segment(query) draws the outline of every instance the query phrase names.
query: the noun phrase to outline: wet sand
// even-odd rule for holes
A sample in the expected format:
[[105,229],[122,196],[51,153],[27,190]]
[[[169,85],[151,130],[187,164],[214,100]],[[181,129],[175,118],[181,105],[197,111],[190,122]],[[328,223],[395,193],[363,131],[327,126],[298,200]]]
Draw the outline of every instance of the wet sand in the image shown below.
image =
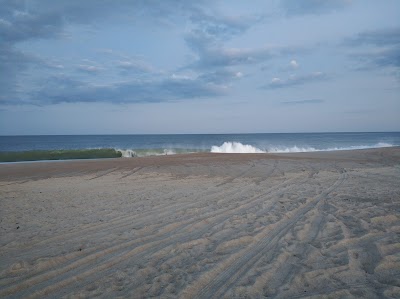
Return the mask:
[[0,298],[141,298],[145,297],[182,298],[400,298],[400,148],[386,149],[277,155],[259,154],[203,154],[89,161],[47,162],[0,165]]

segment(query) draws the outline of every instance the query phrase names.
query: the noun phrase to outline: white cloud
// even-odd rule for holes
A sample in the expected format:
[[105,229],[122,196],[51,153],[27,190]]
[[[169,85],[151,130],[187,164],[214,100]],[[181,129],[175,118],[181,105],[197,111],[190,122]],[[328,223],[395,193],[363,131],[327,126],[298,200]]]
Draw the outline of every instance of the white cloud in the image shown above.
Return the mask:
[[84,65],[82,64],[78,66],[78,70],[90,73],[96,73],[101,71],[105,69],[103,68],[98,66],[90,65]]
[[116,66],[122,69],[127,70],[132,70],[141,72],[145,72],[150,73],[155,71],[153,67],[145,62],[138,60],[121,60],[116,63]]
[[171,76],[172,79],[181,80],[193,80],[194,78],[187,75],[180,74],[176,74],[174,72]]
[[291,60],[290,63],[291,68],[296,69],[300,66],[299,65],[297,61],[295,60]]
[[301,85],[312,82],[320,81],[328,79],[328,77],[325,73],[321,72],[312,72],[314,73],[299,75],[291,75],[286,79],[281,79],[276,77],[272,79],[269,85],[267,85],[267,88],[282,88],[294,86]]
[[234,75],[238,78],[239,78],[243,77],[243,73],[242,72],[238,72]]
[[276,77],[272,79],[271,82],[272,84],[276,84],[281,82],[281,79]]

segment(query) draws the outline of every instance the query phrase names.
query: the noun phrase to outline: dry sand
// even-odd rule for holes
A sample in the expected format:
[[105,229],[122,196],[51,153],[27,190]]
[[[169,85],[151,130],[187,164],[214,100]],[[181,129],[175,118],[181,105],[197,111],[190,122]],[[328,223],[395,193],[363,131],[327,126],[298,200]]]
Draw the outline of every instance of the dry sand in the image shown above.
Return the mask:
[[0,298],[84,298],[88,297],[111,298],[137,298],[150,297],[175,298],[400,298],[400,148],[375,150],[281,155],[253,154],[204,154],[90,161],[48,162],[0,165],[0,207],[1,211],[0,270]]

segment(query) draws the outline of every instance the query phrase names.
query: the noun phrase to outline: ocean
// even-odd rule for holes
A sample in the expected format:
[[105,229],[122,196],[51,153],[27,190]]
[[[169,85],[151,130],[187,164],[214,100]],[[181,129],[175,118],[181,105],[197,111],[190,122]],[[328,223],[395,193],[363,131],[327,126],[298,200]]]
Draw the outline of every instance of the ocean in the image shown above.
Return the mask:
[[41,160],[95,158],[130,157],[156,155],[165,155],[200,152],[235,153],[265,153],[309,152],[320,151],[348,150],[387,147],[400,146],[400,132],[382,132],[378,133],[282,133],[248,134],[180,134],[158,135],[53,135],[31,136],[0,136],[0,162],[10,162],[28,160]]

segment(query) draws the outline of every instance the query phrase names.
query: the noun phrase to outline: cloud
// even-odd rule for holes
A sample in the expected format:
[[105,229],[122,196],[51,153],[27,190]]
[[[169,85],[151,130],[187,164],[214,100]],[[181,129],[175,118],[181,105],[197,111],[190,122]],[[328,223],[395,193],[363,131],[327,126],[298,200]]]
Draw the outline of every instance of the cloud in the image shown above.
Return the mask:
[[296,60],[291,60],[290,62],[290,66],[292,69],[296,69],[300,66],[299,65]]
[[1,1],[0,7],[0,34],[2,41],[12,42],[13,43],[30,39],[41,38],[49,38],[60,37],[66,24],[90,24],[99,21],[103,21],[114,17],[113,21],[121,21],[121,16],[123,16],[131,22],[140,21],[153,23],[157,20],[176,17],[180,14],[187,16],[194,12],[194,7],[205,1],[196,1],[197,4],[186,3],[178,0],[163,1],[125,0],[121,0],[117,3],[112,0],[87,0],[83,1],[75,0],[32,0],[28,1]]
[[99,49],[95,52],[109,56],[114,61],[111,63],[111,67],[114,67],[124,72],[125,73],[129,72],[140,73],[162,73],[162,71],[158,70],[149,63],[144,61],[143,57],[139,56],[133,56],[110,49]]
[[[77,0],[60,0],[56,1],[50,0],[30,0],[28,4],[23,1],[13,1],[19,3],[17,10],[22,11],[28,11],[33,14],[40,15],[46,14],[59,17],[69,24],[89,24],[100,21],[108,21],[119,22],[129,20],[129,22],[139,22],[161,25],[170,25],[187,19],[201,12],[201,16],[207,16],[203,11],[202,7],[206,7],[214,2],[210,0],[186,1],[179,0],[159,1],[135,0],[120,0],[116,2],[112,0],[87,0],[83,1]],[[17,5],[8,5],[7,10],[13,11]],[[218,17],[215,18],[217,23]]]
[[3,14],[0,14],[0,35],[3,42],[14,43],[30,39],[39,38],[46,38],[55,37],[60,34],[63,24],[61,15],[49,14],[45,14],[35,15],[20,11],[7,12],[3,11]]
[[297,76],[299,75],[293,75],[291,76],[287,79],[282,79],[277,77],[273,78],[269,84],[263,87],[269,89],[283,88],[301,85],[313,82],[326,80],[328,77],[325,73],[319,72],[314,72],[314,73],[303,75]]
[[95,74],[100,72],[104,70],[105,69],[99,66],[90,65],[86,65],[82,64],[77,66],[77,69],[80,71],[91,74]]
[[[242,72],[229,70],[226,67],[245,63],[254,63],[268,55],[269,50],[226,49],[212,46],[217,40],[223,40],[244,32],[263,18],[256,16],[224,16],[210,9],[212,1],[204,0],[193,2],[176,0],[166,1],[122,0],[117,2],[110,0],[88,0],[84,1],[72,0],[32,0],[28,1],[1,1],[0,10],[0,76],[1,102],[10,102],[17,104],[29,102],[39,104],[65,102],[94,101],[120,102],[155,101],[166,101],[220,95],[230,81],[242,77]],[[141,23],[150,23],[156,26],[169,23],[181,24],[190,22],[191,26],[206,36],[209,40],[199,41],[199,34],[196,41],[192,40],[192,49],[199,57],[198,66],[216,65],[217,69],[197,74],[190,78],[168,76],[140,58],[121,55],[108,51],[108,54],[114,55],[113,61],[100,64],[90,61],[83,61],[71,67],[64,67],[64,63],[44,61],[27,55],[18,49],[19,43],[30,40],[45,39],[55,39],[65,37],[64,29],[69,25],[93,24],[110,20],[118,22]],[[124,76],[131,72],[147,74],[145,80],[133,81],[100,86],[95,86],[75,79],[73,71],[92,75],[99,74],[105,70],[109,71]],[[38,70],[45,68],[56,71],[63,70],[67,75],[62,76],[41,73],[42,77],[34,79],[47,83],[40,89],[36,86],[30,87],[30,93],[35,88],[33,96],[27,97],[28,88],[20,84],[26,70],[33,66]]]
[[231,82],[232,80],[239,79],[243,77],[243,73],[242,72],[225,69],[222,69],[211,72],[205,73],[200,75],[199,78],[205,82],[217,84],[225,84]]
[[149,64],[145,62],[140,60],[127,59],[125,60],[120,60],[116,62],[115,66],[125,71],[141,72],[148,73],[155,72],[155,69]]
[[221,67],[237,65],[253,64],[271,59],[275,55],[272,49],[266,48],[262,49],[251,49],[229,48],[215,48],[213,49],[209,48],[204,52],[200,53],[200,57],[199,66],[204,67]]
[[204,69],[220,67],[225,67],[239,65],[246,65],[259,63],[267,61],[277,56],[284,55],[288,55],[299,51],[300,50],[293,47],[278,47],[248,48],[227,48],[223,47],[215,40],[213,36],[208,35],[198,30],[195,30],[186,35],[185,39],[186,43],[197,55],[197,60],[192,64],[189,67]]
[[322,14],[344,9],[353,2],[350,0],[300,0],[302,1],[296,0],[282,0],[281,5],[283,9],[287,15],[293,15],[316,14]]
[[[10,6],[5,10],[9,11],[28,12],[29,14],[37,17],[40,19],[47,15],[54,18],[58,18],[65,21],[65,23],[72,23],[87,24],[96,21],[115,17],[116,19],[123,15],[138,16],[136,15],[145,14],[148,16],[159,16],[161,11],[166,9],[166,5],[162,3],[158,4],[152,1],[130,0],[121,0],[117,2],[110,0],[104,0],[100,1],[94,0],[87,0],[83,1],[75,0],[60,0],[56,1],[50,0],[30,0],[28,4],[26,1],[13,1],[18,3],[18,5]],[[171,11],[172,7],[168,10]]]
[[213,15],[207,14],[201,9],[197,8],[193,8],[191,12],[190,20],[202,31],[206,34],[217,37],[222,39],[226,39],[231,37],[235,35],[242,34],[251,27],[260,22],[264,20],[264,17],[260,15],[258,16],[253,15],[247,16],[233,16]]
[[367,70],[372,68],[391,67],[400,68],[400,27],[398,28],[390,28],[373,31],[362,32],[351,38],[346,39],[344,43],[345,45],[360,49],[356,52],[349,55],[352,60],[362,64],[356,68],[362,70]]
[[368,70],[372,68],[392,67],[399,68],[400,66],[400,47],[394,47],[392,48],[384,49],[380,49],[367,52],[359,53],[350,55],[351,58],[361,63],[361,65],[356,69],[361,70]]
[[397,28],[389,28],[372,31],[368,31],[359,33],[353,37],[345,39],[345,44],[352,46],[370,45],[381,46],[385,46],[400,45],[400,27]]
[[30,67],[43,63],[35,57],[26,54],[20,51],[9,45],[0,43],[0,91],[0,103],[5,103],[15,98],[19,97],[23,88],[18,75],[23,73]]
[[[30,104],[41,105],[62,103],[93,102],[126,103],[141,103],[164,102],[193,99],[211,96],[219,96],[224,94],[224,86],[214,84],[198,78],[191,79],[173,76],[168,77],[158,80],[134,80],[104,85],[97,85],[77,80],[64,76],[53,76],[42,89],[33,94],[29,101]],[[18,102],[13,103],[18,105]]]
[[60,15],[44,13],[38,14],[29,12],[26,8],[24,1],[1,1],[0,8],[0,86],[1,93],[0,96],[0,103],[6,103],[14,100],[14,99],[23,97],[23,85],[21,84],[24,72],[33,66],[50,68],[50,64],[35,57],[27,54],[17,49],[15,45],[20,42],[31,39],[46,38],[59,36],[62,28],[62,19]]
[[286,105],[296,105],[313,104],[319,104],[324,103],[324,100],[318,99],[311,99],[309,100],[301,100],[289,101],[285,101],[281,102],[281,104]]

